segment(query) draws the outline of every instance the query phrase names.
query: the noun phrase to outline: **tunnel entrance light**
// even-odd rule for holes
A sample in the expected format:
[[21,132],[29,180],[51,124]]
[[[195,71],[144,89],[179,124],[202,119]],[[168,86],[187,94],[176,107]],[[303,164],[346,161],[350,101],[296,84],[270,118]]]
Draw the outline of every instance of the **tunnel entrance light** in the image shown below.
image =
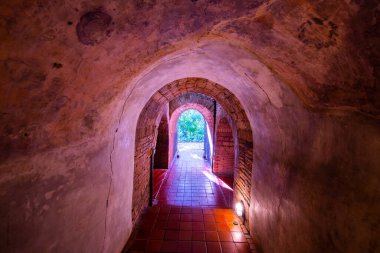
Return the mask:
[[244,207],[242,202],[241,201],[235,204],[235,211],[237,215],[237,216],[242,217],[243,217],[244,211]]

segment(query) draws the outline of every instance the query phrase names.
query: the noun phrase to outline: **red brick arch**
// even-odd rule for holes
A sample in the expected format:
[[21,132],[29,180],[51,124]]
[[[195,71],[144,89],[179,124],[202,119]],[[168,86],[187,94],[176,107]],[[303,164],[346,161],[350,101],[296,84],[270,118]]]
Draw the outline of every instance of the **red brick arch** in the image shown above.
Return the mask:
[[154,146],[155,137],[158,118],[166,105],[177,97],[190,92],[200,93],[209,96],[216,100],[236,124],[238,145],[238,162],[235,174],[234,193],[235,200],[242,200],[248,211],[249,210],[250,198],[253,150],[253,139],[251,127],[245,112],[240,102],[234,94],[222,86],[209,80],[201,78],[184,78],[170,83],[158,90],[150,99],[145,106],[140,114],[137,125],[136,133],[135,154],[134,188],[132,202],[132,214],[133,222],[135,222],[142,210],[147,205],[149,198],[149,162],[151,150]]

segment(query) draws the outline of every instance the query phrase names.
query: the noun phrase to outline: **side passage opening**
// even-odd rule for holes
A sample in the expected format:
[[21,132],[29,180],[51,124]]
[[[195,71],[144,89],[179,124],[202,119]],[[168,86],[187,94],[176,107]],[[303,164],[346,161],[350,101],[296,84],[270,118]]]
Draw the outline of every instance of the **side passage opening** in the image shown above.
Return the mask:
[[167,171],[169,167],[169,128],[167,116],[166,114],[163,114],[158,128],[157,135],[156,146],[153,153],[154,157],[152,166],[151,166],[153,170],[150,179],[152,181],[151,185],[151,189],[150,204],[153,204],[155,200],[163,182],[165,179]]

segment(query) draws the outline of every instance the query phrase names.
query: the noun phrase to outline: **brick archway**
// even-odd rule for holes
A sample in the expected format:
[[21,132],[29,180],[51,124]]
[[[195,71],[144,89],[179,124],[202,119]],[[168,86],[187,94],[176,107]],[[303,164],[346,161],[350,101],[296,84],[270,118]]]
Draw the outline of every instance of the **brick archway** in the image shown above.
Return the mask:
[[253,139],[251,127],[245,112],[240,102],[234,94],[222,86],[209,80],[201,78],[184,78],[170,83],[161,88],[152,96],[143,109],[139,117],[136,130],[135,157],[134,187],[132,199],[132,219],[135,223],[143,208],[147,205],[149,197],[149,191],[147,182],[149,182],[149,162],[151,150],[153,147],[156,136],[156,128],[158,119],[164,108],[170,101],[181,95],[191,92],[200,93],[206,95],[215,99],[232,119],[235,123],[237,128],[238,150],[238,162],[235,175],[234,196],[234,200],[243,201],[246,210],[249,210],[250,202],[251,181],[253,152]]
[[[172,113],[169,122],[169,160],[170,164],[175,160],[175,156],[177,152],[177,123],[179,118],[182,113],[190,109],[192,109],[196,110],[200,113],[201,113],[210,130],[210,132],[214,123],[213,115],[211,111],[203,105],[195,103],[188,103],[179,107],[173,112]],[[211,131],[211,136],[212,136],[212,132]]]

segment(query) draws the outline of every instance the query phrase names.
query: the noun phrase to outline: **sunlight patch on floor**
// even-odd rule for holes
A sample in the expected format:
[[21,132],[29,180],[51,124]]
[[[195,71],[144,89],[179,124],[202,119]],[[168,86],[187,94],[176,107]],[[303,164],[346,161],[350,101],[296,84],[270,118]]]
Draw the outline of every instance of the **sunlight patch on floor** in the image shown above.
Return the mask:
[[233,189],[223,181],[215,175],[207,171],[202,171],[202,172],[208,179],[214,183],[218,184],[218,185],[231,191],[233,191]]

